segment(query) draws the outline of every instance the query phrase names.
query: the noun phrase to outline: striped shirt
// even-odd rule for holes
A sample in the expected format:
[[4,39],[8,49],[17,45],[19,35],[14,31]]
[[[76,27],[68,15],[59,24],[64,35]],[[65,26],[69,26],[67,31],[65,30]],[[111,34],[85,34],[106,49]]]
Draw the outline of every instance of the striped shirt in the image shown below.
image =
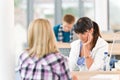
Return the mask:
[[20,55],[19,62],[19,64],[17,68],[17,72],[18,70],[20,74],[22,80],[71,80],[70,72],[68,66],[67,60],[68,59],[64,58],[64,56],[58,53],[54,54],[54,53],[49,54],[44,56],[43,58],[37,59],[34,57],[29,57],[28,52],[24,52],[24,53]]

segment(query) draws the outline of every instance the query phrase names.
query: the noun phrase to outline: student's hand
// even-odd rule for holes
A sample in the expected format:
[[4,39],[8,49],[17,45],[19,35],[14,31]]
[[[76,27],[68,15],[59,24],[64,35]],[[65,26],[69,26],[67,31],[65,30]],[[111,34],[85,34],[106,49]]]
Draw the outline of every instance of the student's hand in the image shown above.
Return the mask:
[[84,46],[85,44],[85,46],[90,44],[92,42],[93,38],[92,33],[90,32],[88,32],[88,39],[86,43],[83,43]]
[[[83,47],[84,51],[88,50],[89,52],[91,49],[91,43],[93,39],[92,33],[90,32],[88,32],[88,37],[87,42],[83,43]],[[89,55],[87,54],[86,53],[86,52],[85,51],[84,55]]]
[[73,75],[72,78],[72,80],[78,80],[77,76],[75,75]]

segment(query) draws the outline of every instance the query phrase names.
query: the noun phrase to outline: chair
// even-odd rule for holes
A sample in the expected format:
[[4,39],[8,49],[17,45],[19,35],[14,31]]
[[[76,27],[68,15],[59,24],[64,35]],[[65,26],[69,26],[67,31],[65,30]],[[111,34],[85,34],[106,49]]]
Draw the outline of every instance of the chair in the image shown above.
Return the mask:
[[65,56],[69,56],[70,50],[70,48],[59,48],[60,53],[64,55]]

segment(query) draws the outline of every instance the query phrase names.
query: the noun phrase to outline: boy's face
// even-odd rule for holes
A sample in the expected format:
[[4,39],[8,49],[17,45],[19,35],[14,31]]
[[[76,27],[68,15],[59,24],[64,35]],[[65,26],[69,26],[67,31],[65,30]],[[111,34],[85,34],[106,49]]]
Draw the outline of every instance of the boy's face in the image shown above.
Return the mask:
[[64,22],[63,23],[63,28],[65,32],[69,32],[72,28],[74,24],[75,23],[68,24],[70,23]]

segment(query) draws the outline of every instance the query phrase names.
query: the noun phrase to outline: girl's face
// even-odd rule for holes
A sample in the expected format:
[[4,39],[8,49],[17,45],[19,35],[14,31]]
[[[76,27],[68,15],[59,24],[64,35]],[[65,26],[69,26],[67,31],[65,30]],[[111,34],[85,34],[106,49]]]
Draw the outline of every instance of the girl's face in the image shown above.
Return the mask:
[[84,43],[86,43],[88,41],[88,37],[90,33],[92,36],[93,30],[94,29],[89,29],[91,30],[87,30],[87,32],[77,34],[78,38]]
[[88,32],[84,32],[83,34],[81,33],[77,34],[78,38],[84,43],[87,42],[88,38]]

